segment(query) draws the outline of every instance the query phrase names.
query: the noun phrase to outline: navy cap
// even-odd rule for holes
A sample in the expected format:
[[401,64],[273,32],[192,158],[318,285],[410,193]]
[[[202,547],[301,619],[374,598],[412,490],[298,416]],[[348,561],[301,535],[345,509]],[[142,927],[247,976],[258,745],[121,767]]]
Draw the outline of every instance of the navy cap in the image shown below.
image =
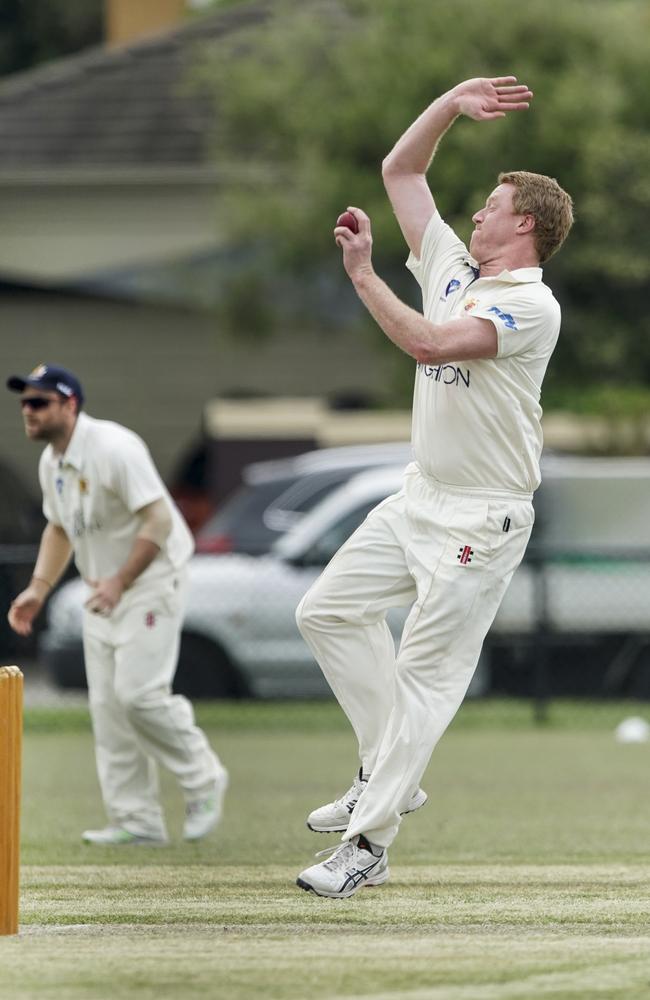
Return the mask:
[[25,388],[30,387],[47,391],[55,391],[68,398],[74,396],[78,399],[80,407],[84,400],[83,392],[80,382],[74,374],[61,366],[42,364],[36,367],[28,376],[19,376],[15,375],[8,378],[6,384],[9,389],[16,392],[22,392]]

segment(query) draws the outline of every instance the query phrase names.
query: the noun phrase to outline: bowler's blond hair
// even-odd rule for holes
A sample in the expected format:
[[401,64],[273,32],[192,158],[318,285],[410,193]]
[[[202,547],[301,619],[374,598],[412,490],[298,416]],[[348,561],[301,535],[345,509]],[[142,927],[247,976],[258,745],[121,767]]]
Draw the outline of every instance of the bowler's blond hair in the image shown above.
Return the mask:
[[500,173],[497,181],[501,184],[511,184],[515,189],[513,197],[513,211],[519,215],[531,214],[535,219],[534,241],[541,264],[545,262],[561,247],[573,224],[573,202],[568,193],[564,191],[554,178],[526,171],[513,171]]

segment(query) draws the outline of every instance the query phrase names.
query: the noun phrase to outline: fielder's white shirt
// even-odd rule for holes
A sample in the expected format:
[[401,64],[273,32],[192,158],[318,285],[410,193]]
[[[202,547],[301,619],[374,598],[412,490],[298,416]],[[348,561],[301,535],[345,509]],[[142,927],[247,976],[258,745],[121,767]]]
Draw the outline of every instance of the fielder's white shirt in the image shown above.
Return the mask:
[[160,498],[166,502],[172,518],[172,529],[159,553],[150,565],[136,580],[132,589],[139,588],[181,568],[193,553],[193,541],[190,531],[159,476],[146,445],[138,435],[117,423],[95,419],[82,412],[78,417],[72,437],[63,456],[56,455],[49,444],[40,458],[39,475],[43,496],[43,512],[48,521],[64,530],[72,545],[77,568],[84,579],[95,580],[114,575],[126,562],[141,524],[135,512]]
[[539,463],[542,447],[540,392],[543,378],[560,331],[560,307],[547,286],[543,284],[541,268],[525,268],[503,272],[495,277],[478,278],[478,270],[465,245],[435,211],[425,231],[419,261],[412,253],[406,263],[422,287],[424,317],[437,324],[468,314],[492,321],[499,341],[497,358],[433,365],[417,364],[413,410],[413,443],[415,459],[423,472],[441,483],[464,489],[516,494],[532,494],[540,482]]

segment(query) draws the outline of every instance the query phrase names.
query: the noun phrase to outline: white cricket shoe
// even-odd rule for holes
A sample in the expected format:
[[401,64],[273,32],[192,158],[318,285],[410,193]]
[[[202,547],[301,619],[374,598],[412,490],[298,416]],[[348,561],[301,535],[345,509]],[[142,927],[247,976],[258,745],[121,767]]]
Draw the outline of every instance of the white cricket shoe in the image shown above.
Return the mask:
[[[315,810],[308,817],[306,823],[307,827],[314,832],[327,833],[344,832],[347,828],[353,811],[367,784],[368,779],[362,777],[362,769],[355,778],[352,785],[342,797]],[[428,795],[419,787],[411,797],[403,814],[410,813],[420,808],[426,803]]]
[[211,832],[219,823],[222,817],[224,797],[228,786],[228,772],[223,768],[220,775],[215,783],[214,790],[206,795],[187,802],[186,807],[186,816],[183,829],[183,839],[187,841],[195,841],[201,839]]
[[135,834],[121,827],[109,826],[98,830],[87,830],[82,833],[82,838],[84,842],[98,846],[166,846],[169,842],[166,837],[161,836],[157,837]]
[[[389,877],[386,848],[382,850],[380,855],[373,854],[371,850],[365,848],[365,838],[357,837],[338,846],[328,860],[314,865],[301,872],[295,883],[301,888],[321,896],[336,898],[347,898],[364,886],[375,886],[385,883]],[[330,849],[319,852],[317,856],[328,853]]]

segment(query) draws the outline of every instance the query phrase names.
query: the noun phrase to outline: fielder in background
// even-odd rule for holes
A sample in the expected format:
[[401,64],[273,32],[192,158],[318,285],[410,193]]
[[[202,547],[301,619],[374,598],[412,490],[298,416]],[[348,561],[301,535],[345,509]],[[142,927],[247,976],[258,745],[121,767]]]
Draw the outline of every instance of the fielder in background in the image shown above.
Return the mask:
[[208,834],[219,822],[228,779],[226,771],[195,724],[192,708],[186,698],[170,693],[178,656],[186,583],[186,564],[194,549],[190,532],[170,497],[141,438],[115,422],[95,419],[82,412],[83,392],[78,379],[69,371],[55,365],[41,365],[26,377],[14,376],[7,380],[8,388],[20,394],[26,434],[31,440],[48,442],[38,465],[46,523],[31,583],[12,603],[8,616],[11,627],[20,635],[28,635],[44,601],[65,570],[73,553],[78,570],[90,589],[83,611],[83,641],[98,774],[109,825],[104,829],[84,831],[83,840],[96,845],[163,844],[169,839],[159,798],[157,763],[162,764],[178,778],[187,804],[183,838],[194,841]]
[[[340,550],[298,607],[297,622],[359,739],[361,770],[347,794],[310,814],[307,826],[318,832],[343,831],[343,841],[330,858],[300,873],[298,886],[324,896],[346,897],[365,885],[379,885],[388,879],[387,849],[397,834],[402,815],[420,807],[427,799],[419,784],[433,749],[458,710],[475,669],[485,637],[528,542],[534,519],[532,496],[540,481],[539,460],[542,447],[540,389],[560,328],[560,307],[542,280],[541,266],[562,244],[572,225],[572,201],[553,178],[523,171],[501,174],[484,207],[474,215],[469,251],[439,215],[425,176],[440,138],[460,114],[485,122],[528,107],[533,94],[513,77],[466,80],[431,104],[399,140],[382,165],[386,189],[411,253],[407,264],[423,289],[423,315],[402,303],[372,269],[370,220],[362,210],[351,208],[359,228],[339,226],[334,230],[346,270],[361,300],[389,339],[417,361],[413,410],[414,463],[407,467],[403,489],[380,504]],[[397,655],[385,618],[389,607],[412,604]]]

